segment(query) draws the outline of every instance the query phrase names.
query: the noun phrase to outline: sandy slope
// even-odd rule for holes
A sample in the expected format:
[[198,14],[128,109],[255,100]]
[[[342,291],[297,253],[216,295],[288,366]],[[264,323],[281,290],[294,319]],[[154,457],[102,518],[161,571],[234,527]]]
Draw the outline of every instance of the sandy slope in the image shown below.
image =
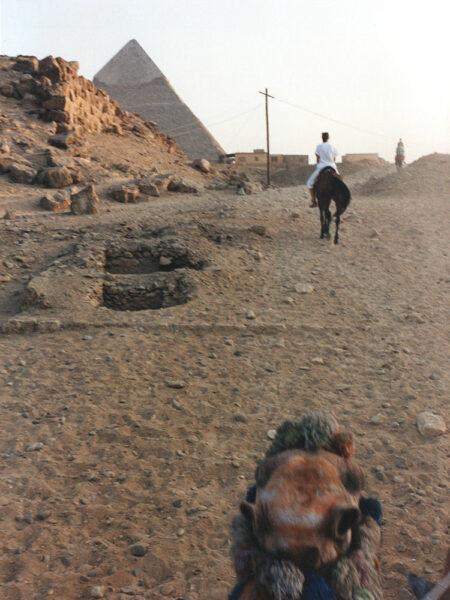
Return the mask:
[[[103,585],[105,598],[224,599],[234,580],[229,555],[229,524],[251,480],[256,462],[269,442],[265,434],[287,417],[315,407],[330,410],[355,434],[357,459],[365,468],[368,492],[381,498],[385,513],[382,559],[387,599],[407,598],[404,575],[409,569],[438,580],[447,542],[445,526],[448,512],[448,482],[444,468],[449,451],[447,435],[428,441],[416,432],[416,413],[427,408],[445,416],[448,393],[448,201],[443,193],[426,200],[416,195],[355,197],[342,226],[340,246],[319,240],[319,215],[307,208],[307,191],[299,186],[243,198],[224,191],[183,198],[175,196],[136,206],[105,205],[101,216],[86,217],[37,214],[0,223],[0,265],[11,279],[2,284],[1,317],[3,326],[17,311],[28,277],[37,275],[79,239],[94,246],[115,233],[125,241],[170,224],[181,241],[192,240],[211,263],[204,271],[195,274],[197,290],[192,302],[164,310],[123,313],[93,306],[85,319],[74,301],[72,319],[57,306],[29,311],[35,323],[55,321],[55,331],[1,335],[0,519],[2,532],[0,566],[1,597],[6,600],[89,599],[92,586]],[[134,544],[144,545],[145,557],[130,555]],[[249,231],[251,225],[265,225],[266,236]],[[313,284],[313,293],[301,294],[302,284]],[[39,450],[26,450],[35,442],[44,444]],[[379,413],[377,425],[369,421]]]

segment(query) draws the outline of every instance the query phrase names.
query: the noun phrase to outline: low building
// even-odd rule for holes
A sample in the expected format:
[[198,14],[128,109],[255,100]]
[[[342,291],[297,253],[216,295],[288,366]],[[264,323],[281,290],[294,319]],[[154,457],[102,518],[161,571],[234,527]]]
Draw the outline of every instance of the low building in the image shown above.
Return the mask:
[[354,153],[350,154],[346,154],[342,156],[342,159],[343,163],[357,162],[360,161],[365,160],[374,161],[379,159],[379,157],[377,153]]
[[[255,167],[262,168],[267,164],[267,154],[265,150],[261,149],[255,149],[252,153],[239,152],[235,153],[235,162],[237,166]],[[271,166],[275,169],[285,169],[308,164],[308,155],[295,155],[271,154],[270,157]]]

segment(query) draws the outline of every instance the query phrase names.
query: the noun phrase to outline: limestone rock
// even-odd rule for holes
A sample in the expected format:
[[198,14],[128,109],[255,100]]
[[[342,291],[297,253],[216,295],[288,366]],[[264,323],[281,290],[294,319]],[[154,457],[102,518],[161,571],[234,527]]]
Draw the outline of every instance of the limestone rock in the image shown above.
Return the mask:
[[5,83],[1,85],[0,86],[0,94],[6,97],[13,97],[15,93],[15,89],[12,83]]
[[113,198],[117,201],[123,203],[136,203],[140,194],[140,189],[136,186],[126,186],[126,185],[119,188],[113,191]]
[[74,183],[73,176],[70,170],[67,167],[64,166],[60,167],[53,167],[46,169],[43,173],[42,179],[44,184],[48,187],[53,188],[61,188],[66,187]]
[[71,203],[70,208],[72,213],[76,215],[89,214],[97,214],[98,212],[99,201],[97,196],[93,185],[90,185],[85,188],[79,192],[71,196]]
[[200,171],[204,173],[209,173],[211,170],[211,166],[210,162],[206,159],[202,158],[203,159],[198,159],[194,161],[193,166]]
[[0,173],[6,173],[10,172],[11,167],[13,163],[13,159],[10,157],[0,157]]
[[261,184],[257,182],[244,182],[243,185],[243,190],[246,195],[250,195],[255,194],[262,191],[264,189],[263,188]]
[[0,141],[0,153],[5,154],[9,154],[10,152],[10,148],[9,144],[5,141]]
[[36,57],[32,56],[17,56],[15,63],[12,68],[17,71],[21,71],[25,73],[37,73],[39,66],[39,61]]
[[250,228],[250,229],[252,232],[258,234],[256,235],[265,236],[266,234],[266,227],[262,225],[255,225]]
[[34,180],[37,175],[37,171],[28,166],[16,164],[12,164],[9,169],[10,173],[10,178],[13,182],[18,183],[31,184]]
[[60,148],[67,149],[71,145],[77,142],[78,138],[74,131],[67,131],[67,132],[55,134],[49,137],[48,142],[49,144]]
[[445,433],[447,429],[444,419],[439,415],[429,412],[425,412],[418,413],[417,418],[417,427],[421,435],[428,437],[436,437]]
[[70,195],[65,198],[58,200],[47,195],[44,195],[40,200],[40,207],[51,212],[62,212],[70,209],[71,203]]
[[155,197],[159,197],[160,195],[160,191],[157,185],[150,180],[145,180],[139,183],[139,189],[142,194]]
[[180,179],[178,180],[174,180],[169,183],[168,190],[173,192],[195,194],[200,191],[200,187],[197,184],[186,179]]
[[161,194],[167,191],[171,182],[176,178],[172,175],[168,174],[162,174],[156,176],[151,179],[151,183],[157,188],[160,194]]

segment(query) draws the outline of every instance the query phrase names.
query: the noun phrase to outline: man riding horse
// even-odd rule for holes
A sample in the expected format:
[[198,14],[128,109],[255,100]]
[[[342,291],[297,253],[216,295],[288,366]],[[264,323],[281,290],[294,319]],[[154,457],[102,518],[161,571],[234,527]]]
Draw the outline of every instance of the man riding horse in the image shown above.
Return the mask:
[[311,197],[311,202],[310,207],[318,206],[314,189],[314,184],[321,170],[327,167],[331,167],[338,173],[336,165],[336,159],[338,155],[337,149],[328,142],[329,138],[329,133],[325,132],[321,134],[323,142],[317,145],[315,152],[317,164],[316,168],[307,181],[307,186],[310,191]]
[[401,138],[400,138],[396,148],[395,161],[397,168],[402,168],[403,165],[405,160],[405,151],[404,144]]

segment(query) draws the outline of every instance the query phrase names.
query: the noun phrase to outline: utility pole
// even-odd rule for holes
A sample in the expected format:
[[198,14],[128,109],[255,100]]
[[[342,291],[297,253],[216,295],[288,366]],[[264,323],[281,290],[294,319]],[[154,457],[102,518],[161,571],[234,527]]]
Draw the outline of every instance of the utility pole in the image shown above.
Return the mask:
[[268,98],[275,98],[267,93],[269,89],[265,88],[265,92],[258,92],[265,96],[265,101],[266,123],[266,127],[267,149],[267,185],[270,186],[270,155],[269,132],[269,127],[268,104]]

